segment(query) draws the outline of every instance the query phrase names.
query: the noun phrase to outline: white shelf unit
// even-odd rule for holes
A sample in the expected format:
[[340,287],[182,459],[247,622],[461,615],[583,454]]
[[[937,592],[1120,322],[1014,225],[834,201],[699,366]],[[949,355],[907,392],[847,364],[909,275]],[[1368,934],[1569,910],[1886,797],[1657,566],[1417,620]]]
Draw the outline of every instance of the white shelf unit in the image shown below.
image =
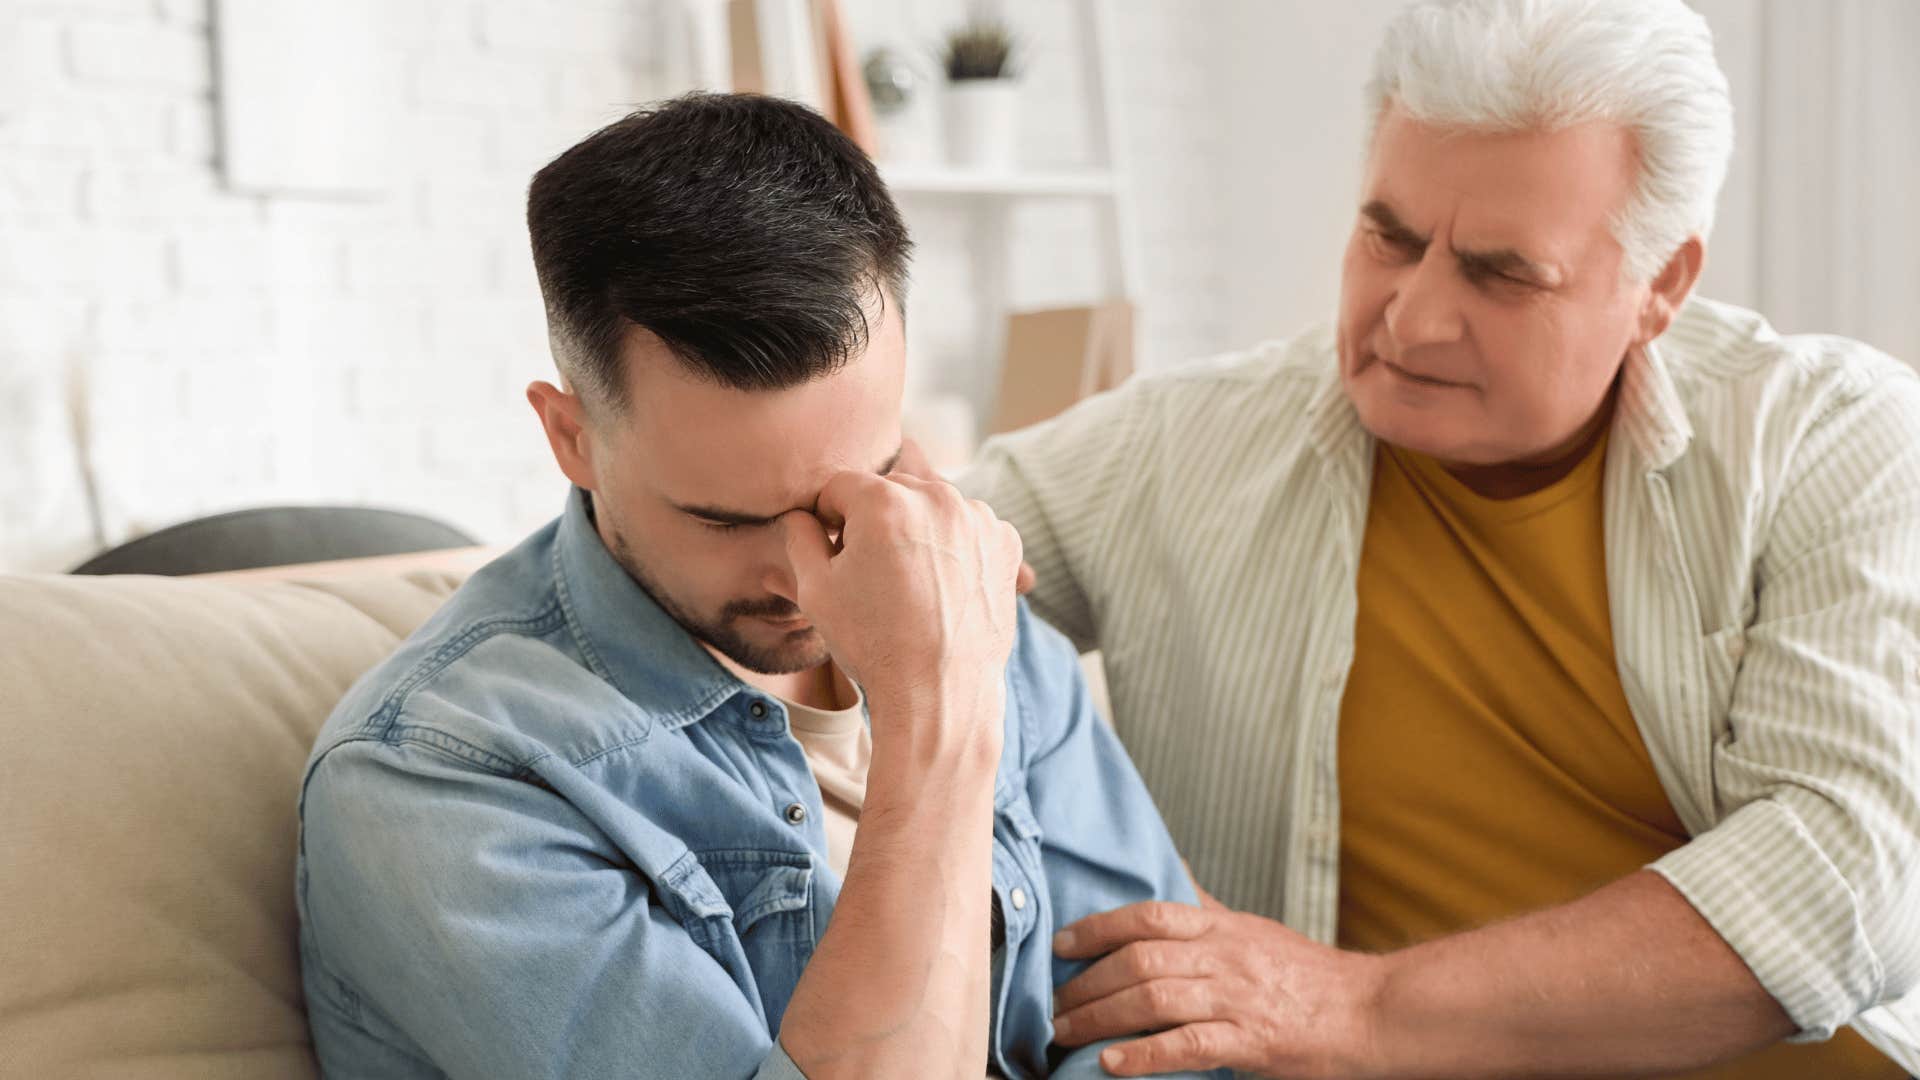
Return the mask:
[[[991,173],[918,164],[882,165],[882,172],[897,198],[962,200],[971,216],[971,260],[981,316],[979,364],[967,394],[982,426],[989,422],[1004,352],[1006,316],[1017,308],[1017,298],[1011,295],[1012,209],[1022,201],[1036,199],[1089,199],[1096,207],[1095,248],[1100,261],[1099,294],[1085,298],[1090,303],[1118,300],[1137,302],[1140,263],[1126,175],[1118,150],[1122,143],[1118,92],[1114,82],[1114,0],[1073,0],[1076,36],[1084,50],[1081,72],[1088,111],[1090,163],[1078,166]],[[974,9],[1005,19],[1009,4],[975,1]]]
[[[1085,301],[1136,300],[1140,265],[1126,176],[1116,149],[1122,144],[1113,52],[1115,0],[1071,0],[1075,37],[1085,49],[1080,69],[1088,111],[1090,161],[1087,165],[991,173],[924,164],[880,164],[891,190],[902,200],[957,200],[972,217],[970,257],[981,320],[978,359],[967,397],[984,425],[996,388],[1004,345],[1006,317],[1016,306],[1010,293],[1011,213],[1022,199],[1090,199],[1098,208],[1094,242],[1101,266],[1098,293]],[[730,48],[726,27],[726,0],[680,0],[686,54],[675,58],[693,84],[721,90],[730,86]],[[1004,0],[968,0],[970,11],[1008,21],[1015,6]]]

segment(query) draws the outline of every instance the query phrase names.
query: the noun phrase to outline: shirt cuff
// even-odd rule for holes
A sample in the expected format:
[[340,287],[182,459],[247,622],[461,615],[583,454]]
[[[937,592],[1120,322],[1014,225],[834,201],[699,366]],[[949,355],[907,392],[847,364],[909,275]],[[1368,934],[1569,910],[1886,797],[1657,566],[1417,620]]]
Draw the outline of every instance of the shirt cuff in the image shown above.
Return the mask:
[[1776,799],[1760,799],[1745,805],[1711,829],[1650,865],[1679,891],[1745,963],[1801,1030],[1791,1041],[1822,1041],[1875,1002],[1883,971],[1864,930],[1853,890],[1795,813]]
[[771,1049],[754,1076],[754,1080],[807,1080],[804,1073],[794,1063],[776,1038]]

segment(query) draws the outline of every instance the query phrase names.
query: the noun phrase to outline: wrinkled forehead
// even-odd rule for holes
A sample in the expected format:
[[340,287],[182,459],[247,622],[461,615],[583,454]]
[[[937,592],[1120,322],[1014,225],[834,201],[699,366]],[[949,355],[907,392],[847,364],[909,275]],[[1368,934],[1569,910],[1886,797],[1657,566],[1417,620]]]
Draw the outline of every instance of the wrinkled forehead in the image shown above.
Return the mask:
[[1593,122],[1551,131],[1485,132],[1425,124],[1390,106],[1382,116],[1368,155],[1361,205],[1381,201],[1418,233],[1455,225],[1472,230],[1474,245],[1533,246],[1581,242],[1607,230],[1632,197],[1639,161],[1631,132],[1620,125]]

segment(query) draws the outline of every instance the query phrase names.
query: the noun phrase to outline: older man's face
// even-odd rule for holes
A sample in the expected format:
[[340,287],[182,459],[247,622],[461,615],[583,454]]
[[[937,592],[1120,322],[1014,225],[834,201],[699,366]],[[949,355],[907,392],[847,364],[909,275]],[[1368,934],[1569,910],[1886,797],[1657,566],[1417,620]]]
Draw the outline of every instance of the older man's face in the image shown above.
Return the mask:
[[1375,136],[1359,214],[1344,258],[1339,332],[1341,379],[1367,430],[1387,442],[1466,467],[1548,461],[1573,449],[1601,408],[1627,349],[1636,344],[1648,286],[1622,281],[1623,251],[1609,230],[1609,218],[1628,202],[1635,180],[1636,158],[1630,133],[1611,125],[1589,124],[1550,134],[1451,134],[1418,123],[1390,107]]

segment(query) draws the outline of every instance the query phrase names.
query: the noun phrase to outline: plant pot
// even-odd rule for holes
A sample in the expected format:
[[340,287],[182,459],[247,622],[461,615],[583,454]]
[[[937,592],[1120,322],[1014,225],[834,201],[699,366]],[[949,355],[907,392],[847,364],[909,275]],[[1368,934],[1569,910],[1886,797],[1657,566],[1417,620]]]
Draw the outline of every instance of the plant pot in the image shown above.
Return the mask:
[[971,79],[948,82],[944,97],[944,127],[949,163],[955,167],[993,172],[1011,172],[1014,163],[1018,86],[1014,79]]

